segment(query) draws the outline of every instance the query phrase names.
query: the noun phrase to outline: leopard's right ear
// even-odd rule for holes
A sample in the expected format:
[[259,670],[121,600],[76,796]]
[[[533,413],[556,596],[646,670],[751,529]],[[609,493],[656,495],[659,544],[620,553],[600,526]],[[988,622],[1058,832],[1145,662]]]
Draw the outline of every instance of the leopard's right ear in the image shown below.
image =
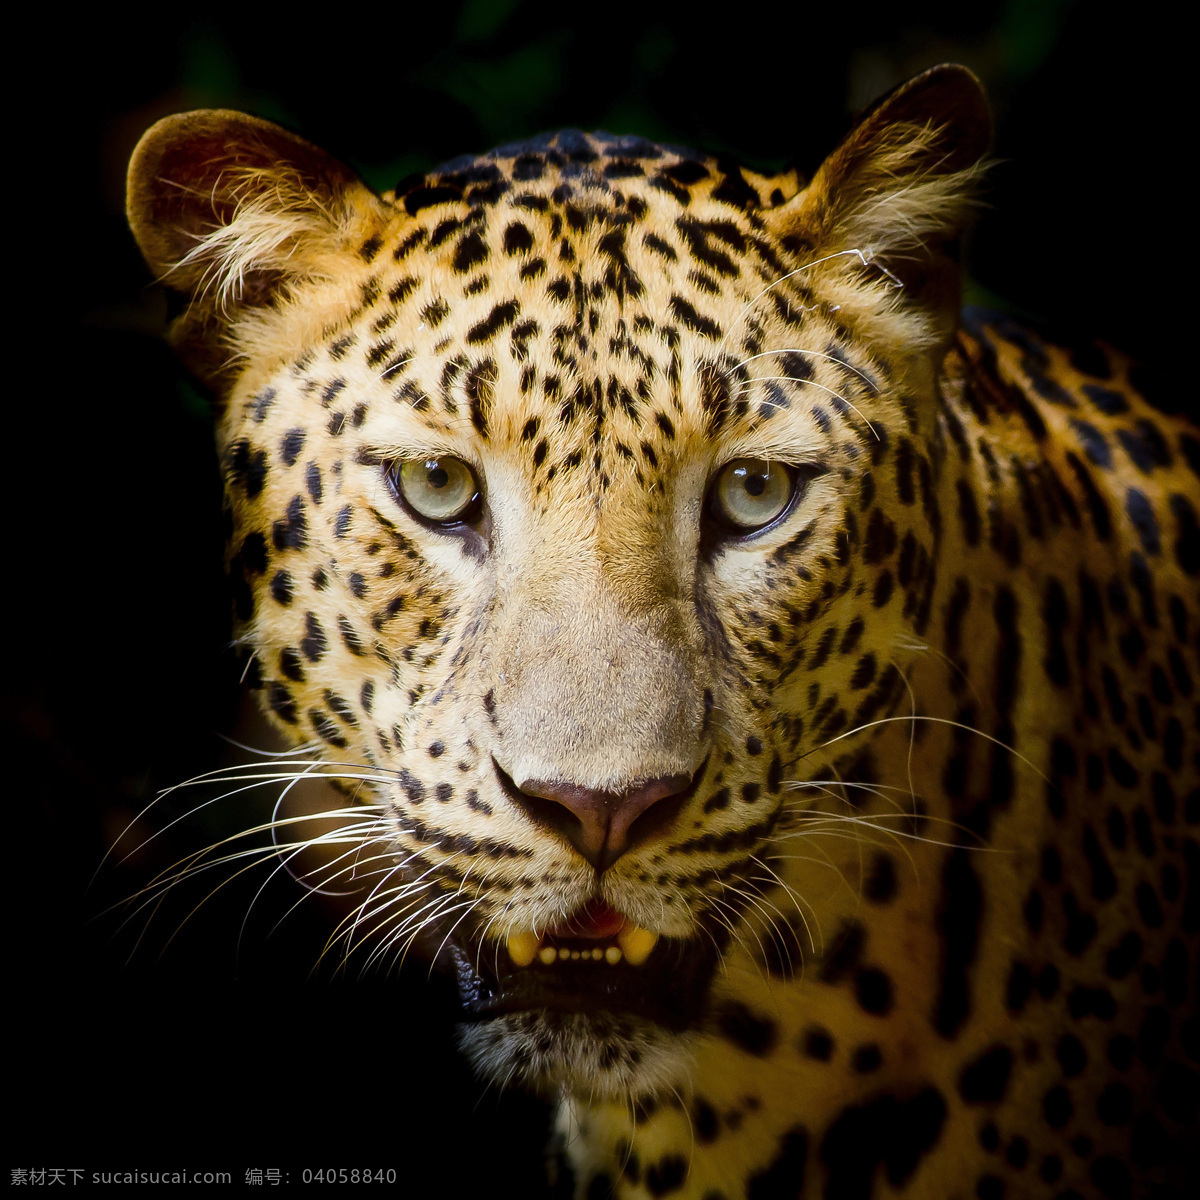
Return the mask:
[[303,139],[267,121],[229,110],[201,110],[162,118],[143,135],[131,158],[127,180],[127,213],[131,229],[148,264],[161,282],[186,297],[186,309],[172,324],[171,340],[192,371],[217,390],[235,374],[251,343],[262,343],[264,330],[304,284],[341,278],[355,258],[360,269],[391,211],[349,168]]

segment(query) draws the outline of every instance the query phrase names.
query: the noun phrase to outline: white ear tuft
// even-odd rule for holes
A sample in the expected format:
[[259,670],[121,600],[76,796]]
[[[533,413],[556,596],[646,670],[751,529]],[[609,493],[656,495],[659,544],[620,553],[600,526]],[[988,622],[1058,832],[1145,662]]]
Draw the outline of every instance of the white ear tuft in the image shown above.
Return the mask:
[[980,161],[990,139],[990,118],[979,81],[963,67],[943,64],[915,78],[875,103],[819,169],[808,187],[765,219],[799,260],[814,264],[804,281],[821,290],[850,320],[876,321],[884,337],[920,344],[944,340],[958,315],[957,243],[974,202],[983,170]]
[[126,205],[131,228],[149,265],[166,285],[188,297],[187,311],[173,324],[172,339],[188,364],[202,378],[213,384],[228,373],[229,363],[222,350],[235,326],[253,327],[269,306],[283,304],[302,283],[334,278],[388,216],[386,207],[350,170],[308,142],[268,122],[235,111],[205,110],[164,118],[143,135],[130,162]]

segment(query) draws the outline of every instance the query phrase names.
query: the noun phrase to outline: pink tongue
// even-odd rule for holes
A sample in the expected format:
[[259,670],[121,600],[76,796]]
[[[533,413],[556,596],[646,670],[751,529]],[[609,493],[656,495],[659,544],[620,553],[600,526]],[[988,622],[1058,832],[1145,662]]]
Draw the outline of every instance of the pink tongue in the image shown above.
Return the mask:
[[615,937],[625,923],[625,918],[600,899],[592,899],[574,913],[563,923],[548,931],[551,938],[572,938],[601,940]]

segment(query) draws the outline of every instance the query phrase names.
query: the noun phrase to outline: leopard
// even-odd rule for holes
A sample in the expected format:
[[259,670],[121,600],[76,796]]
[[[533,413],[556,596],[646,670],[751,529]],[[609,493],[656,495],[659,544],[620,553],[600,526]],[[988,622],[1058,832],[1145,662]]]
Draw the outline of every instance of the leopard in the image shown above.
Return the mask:
[[170,115],[145,133],[128,168],[128,221],[151,271],[176,298],[169,340],[214,400],[237,644],[264,712],[294,750],[295,769],[339,780],[352,818],[328,871],[369,882],[351,925],[383,963],[421,954],[457,983],[460,1048],[485,1082],[536,1090],[555,1105],[551,1183],[559,1196],[712,1200],[1174,1196],[1197,1181],[1200,919],[1200,433],[1145,370],[1113,347],[1050,336],[997,313],[962,307],[962,248],[989,162],[991,110],[974,73],[947,63],[907,81],[871,106],[809,178],[628,135],[563,131],[460,158],[377,193],[335,157],[265,119],[221,109]]

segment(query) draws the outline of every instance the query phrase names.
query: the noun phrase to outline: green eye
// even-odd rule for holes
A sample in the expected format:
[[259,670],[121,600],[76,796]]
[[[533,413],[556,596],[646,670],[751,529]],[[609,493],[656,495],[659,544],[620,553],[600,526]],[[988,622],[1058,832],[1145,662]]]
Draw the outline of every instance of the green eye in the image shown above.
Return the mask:
[[783,464],[757,459],[737,459],[725,465],[717,475],[710,492],[710,506],[713,513],[720,521],[737,532],[749,532],[768,526],[788,509],[795,491],[795,472]]
[[473,470],[460,459],[448,456],[411,459],[390,464],[387,469],[389,483],[405,504],[419,517],[436,524],[455,524],[471,520],[481,504],[481,489]]

